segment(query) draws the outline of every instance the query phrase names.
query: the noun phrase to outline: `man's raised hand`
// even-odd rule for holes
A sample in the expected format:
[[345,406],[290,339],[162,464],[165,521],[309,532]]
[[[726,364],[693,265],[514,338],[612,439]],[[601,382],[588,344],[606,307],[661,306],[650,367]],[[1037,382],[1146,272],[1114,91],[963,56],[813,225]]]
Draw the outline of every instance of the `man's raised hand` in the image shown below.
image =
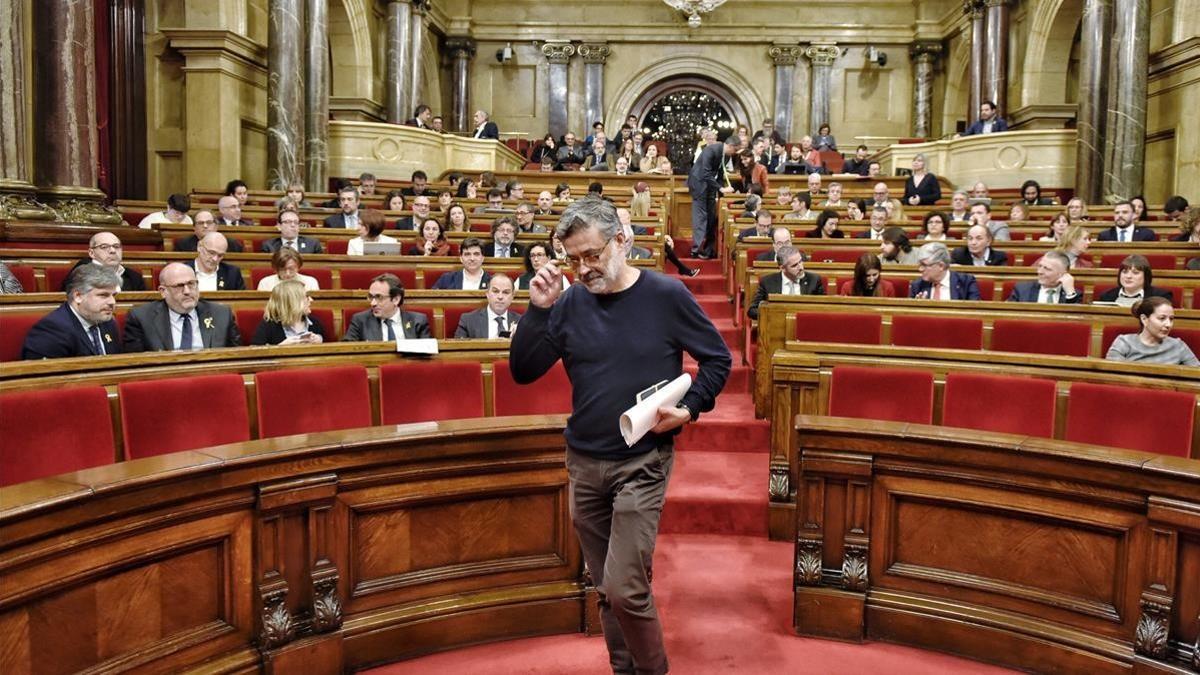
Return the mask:
[[535,275],[531,280],[529,290],[531,303],[540,308],[550,308],[562,293],[562,274],[558,269],[556,264],[548,261]]

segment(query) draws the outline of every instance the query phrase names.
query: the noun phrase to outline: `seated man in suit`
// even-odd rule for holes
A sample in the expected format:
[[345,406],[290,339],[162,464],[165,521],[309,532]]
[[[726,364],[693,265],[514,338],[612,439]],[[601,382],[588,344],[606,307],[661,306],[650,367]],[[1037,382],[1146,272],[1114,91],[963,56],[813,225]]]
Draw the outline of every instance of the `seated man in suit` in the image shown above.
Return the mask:
[[772,250],[759,253],[755,258],[755,262],[778,262],[778,255],[783,248],[792,246],[792,237],[790,229],[786,227],[777,227],[771,230],[772,244]]
[[1004,119],[1000,118],[998,114],[998,110],[995,103],[991,101],[984,101],[980,106],[980,119],[976,120],[963,134],[965,136],[982,134],[1003,132],[1008,130],[1008,126]]
[[395,229],[400,230],[418,230],[417,223],[423,224],[430,217],[431,203],[429,196],[423,194],[414,197],[412,201],[412,214],[404,217],[397,220]]
[[752,319],[757,319],[759,315],[759,305],[768,298],[768,294],[803,295],[825,295],[825,282],[820,276],[804,271],[805,253],[789,245],[781,247],[778,252],[780,272],[767,275],[761,278],[754,297],[747,311],[747,315]]
[[903,208],[899,200],[890,197],[890,190],[888,186],[885,182],[877,182],[873,188],[873,201],[868,201],[867,205],[869,209],[880,208],[884,208],[888,215],[889,220],[902,220],[904,217]]
[[454,338],[501,339],[509,339],[521,315],[510,310],[514,289],[512,280],[504,273],[498,273],[490,279],[486,293],[487,306],[462,315],[455,333]]
[[65,302],[40,320],[27,332],[20,357],[25,360],[113,354],[121,352],[117,322],[113,319],[120,280],[114,270],[104,265],[83,265],[69,275]]
[[372,173],[368,172],[364,172],[360,174],[358,190],[360,197],[369,196],[374,196],[376,193],[377,177]]
[[548,189],[540,192],[537,198],[537,207],[533,214],[536,216],[543,216],[558,215],[559,212],[553,208],[553,203],[554,199],[552,193]]
[[[194,234],[177,239],[174,243],[174,250],[184,252],[196,252],[200,239],[210,232],[217,232],[217,221],[210,210],[199,210],[196,215],[193,222]],[[245,248],[239,240],[227,238],[228,252],[242,253]]]
[[218,209],[220,215],[218,219],[218,226],[228,227],[243,226],[254,226],[254,221],[242,217],[242,204],[236,196],[227,195],[222,197],[218,201]]
[[516,220],[516,226],[521,234],[538,234],[543,235],[547,234],[546,228],[541,224],[534,221],[534,207],[527,202],[523,201],[517,204],[515,212]]
[[460,259],[463,264],[463,269],[452,272],[443,273],[434,284],[433,289],[442,290],[485,290],[491,275],[482,269],[484,257],[482,241],[475,237],[467,237],[460,246]]
[[1113,226],[1100,232],[1097,239],[1103,241],[1129,242],[1134,241],[1155,241],[1159,237],[1149,228],[1138,227],[1135,221],[1133,204],[1128,200],[1116,203],[1113,208]]
[[319,239],[299,235],[300,223],[300,216],[293,206],[280,211],[277,216],[277,229],[281,236],[263,242],[261,249],[264,253],[274,253],[282,248],[290,248],[302,254],[318,254],[323,253],[323,246]]
[[354,314],[341,341],[385,341],[393,342],[400,338],[413,339],[432,337],[427,317],[423,314],[403,311],[402,306],[405,294],[403,284],[395,274],[385,273],[374,278],[368,287],[370,309]]
[[862,176],[867,176],[870,163],[868,159],[869,150],[866,145],[859,145],[856,150],[855,156],[849,159],[844,163],[842,173],[845,174],[856,174]]
[[855,238],[869,238],[873,240],[881,240],[884,229],[888,226],[889,212],[885,207],[879,206],[875,206],[870,209],[869,220],[870,218],[870,230],[855,235]]
[[504,191],[497,187],[492,187],[486,194],[487,205],[476,206],[472,213],[483,213],[487,212],[498,213],[504,213],[508,212],[503,203],[503,199]]
[[423,170],[417,169],[411,175],[411,186],[402,189],[402,194],[412,197],[427,195],[428,176]]
[[948,300],[981,300],[977,279],[971,274],[950,271],[951,257],[947,248],[942,242],[931,242],[918,249],[918,267],[921,277],[910,284],[910,297],[921,299]]
[[203,349],[241,346],[241,338],[232,312],[227,306],[202,300],[196,274],[192,268],[182,263],[170,263],[160,272],[158,289],[163,299],[139,305],[131,309],[125,323],[124,348],[125,352],[168,351],[190,351]]
[[1007,264],[1008,258],[1005,252],[993,249],[991,245],[993,241],[990,230],[982,225],[972,225],[967,231],[965,239],[966,244],[955,249],[951,255],[952,264],[976,266],[1002,266]]
[[473,118],[475,125],[475,130],[473,137],[477,139],[494,139],[499,140],[499,135],[498,128],[495,122],[490,121],[488,113],[482,110],[477,110],[474,114]]
[[970,210],[971,217],[969,222],[973,225],[981,225],[986,227],[992,235],[992,239],[996,241],[1011,241],[1011,236],[1009,225],[1003,221],[994,221],[991,217],[991,209],[990,200],[986,202],[977,201],[971,205]]
[[[89,243],[89,258],[78,261],[73,267],[73,271],[84,265],[92,264],[109,268],[117,274],[120,282],[119,290],[130,291],[142,291],[146,290],[145,282],[140,272],[122,265],[123,256],[121,243],[118,237],[110,232],[101,232],[92,236]],[[69,281],[69,274],[60,290],[65,291]]]
[[1011,302],[1025,302],[1049,304],[1078,304],[1082,302],[1082,293],[1077,290],[1072,275],[1068,272],[1070,261],[1066,255],[1056,250],[1052,250],[1045,253],[1037,263],[1037,280],[1021,281],[1016,284],[1007,300]]
[[353,185],[344,185],[337,191],[337,199],[341,212],[327,217],[324,221],[324,227],[354,230],[359,229],[359,193]]
[[771,212],[765,208],[760,210],[756,213],[755,220],[755,225],[741,230],[738,234],[737,241],[741,242],[750,237],[763,237],[770,236],[773,222],[773,216]]
[[516,225],[514,219],[509,216],[502,216],[495,219],[491,229],[493,240],[483,247],[483,253],[485,257],[509,258],[509,257],[522,257],[524,249],[519,243],[515,242],[516,232]]
[[958,190],[952,194],[951,203],[951,209],[947,215],[948,223],[963,222],[969,221],[970,217],[970,213],[968,203],[968,196],[966,192],[962,190]]
[[199,291],[236,290],[245,290],[245,282],[240,269],[223,261],[228,249],[226,237],[218,232],[209,232],[199,243],[196,258],[185,263],[194,270],[199,284]]

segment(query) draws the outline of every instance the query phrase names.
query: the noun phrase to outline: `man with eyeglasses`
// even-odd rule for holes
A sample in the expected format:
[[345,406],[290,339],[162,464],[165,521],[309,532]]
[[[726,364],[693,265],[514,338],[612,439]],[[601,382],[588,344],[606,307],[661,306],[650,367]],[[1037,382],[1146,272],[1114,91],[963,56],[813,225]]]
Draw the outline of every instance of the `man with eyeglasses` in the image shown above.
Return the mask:
[[219,225],[230,227],[235,226],[252,226],[255,224],[252,220],[242,217],[242,204],[236,196],[229,195],[221,197],[218,201],[218,208],[220,215],[218,222]]
[[[79,261],[73,266],[71,275],[82,265],[92,264],[113,270],[117,275],[120,283],[119,290],[128,291],[142,291],[146,290],[145,282],[140,272],[122,265],[123,255],[122,244],[117,236],[110,232],[101,232],[92,236],[89,245],[89,258]],[[64,281],[60,290],[65,291],[69,281],[70,273]]]
[[68,277],[65,302],[40,320],[26,333],[21,358],[25,360],[114,354],[122,351],[118,329],[114,316],[120,279],[110,267],[94,265],[82,265]]
[[300,225],[300,216],[294,207],[290,206],[281,210],[277,216],[277,229],[280,233],[280,236],[263,242],[261,249],[264,253],[274,253],[282,248],[290,248],[302,254],[319,254],[324,252],[321,241],[316,238],[299,235]]
[[341,341],[385,341],[393,342],[400,338],[409,339],[428,338],[432,337],[427,317],[420,313],[402,311],[405,292],[401,280],[393,274],[387,273],[376,276],[369,285],[368,294],[370,308],[354,315]]
[[515,241],[516,233],[516,225],[513,218],[509,216],[501,216],[494,221],[492,228],[493,241],[484,246],[483,253],[485,257],[498,257],[502,258],[519,257],[523,256],[524,248]]
[[228,247],[226,237],[218,232],[210,232],[201,239],[197,249],[197,257],[186,264],[193,269],[199,284],[199,291],[245,290],[245,283],[240,269],[223,261]]
[[[194,234],[174,240],[174,250],[182,252],[197,252],[199,240],[209,233],[217,231],[217,222],[212,212],[208,210],[201,210],[196,213],[193,223]],[[244,245],[236,239],[227,238],[228,252],[240,253],[244,251]]]
[[327,217],[324,221],[324,227],[339,229],[357,230],[359,226],[359,193],[353,185],[345,185],[338,190],[336,199],[342,212]]
[[159,291],[163,299],[142,304],[131,309],[126,319],[124,331],[124,351],[129,352],[166,351],[194,351],[204,349],[241,346],[241,338],[232,311],[226,306],[201,299],[197,276],[192,268],[182,263],[169,263],[159,274]]
[[515,213],[518,232],[522,234],[545,234],[547,231],[544,226],[534,221],[534,209],[528,202],[522,202],[517,205]]
[[[559,266],[551,261],[541,267],[530,283],[529,306],[510,347],[510,368],[516,383],[531,384],[562,359],[572,386],[573,410],[565,431],[572,517],[587,566],[599,592],[601,618],[613,672],[665,673],[668,669],[662,630],[648,578],[658,526],[673,461],[673,440],[679,429],[713,406],[728,377],[732,361],[724,340],[683,283],[660,273],[630,266],[623,253],[627,240],[614,205],[600,199],[582,199],[567,207],[556,229],[578,282],[563,291]],[[640,391],[680,376],[684,351],[700,364],[695,381],[678,403],[658,408],[656,425],[639,440],[628,446],[620,432],[619,416],[635,403]]]
[[429,196],[425,195],[418,195],[413,198],[412,203],[412,214],[408,216],[398,219],[396,224],[395,229],[400,230],[419,230],[419,224],[423,224],[429,218],[431,209],[431,202]]

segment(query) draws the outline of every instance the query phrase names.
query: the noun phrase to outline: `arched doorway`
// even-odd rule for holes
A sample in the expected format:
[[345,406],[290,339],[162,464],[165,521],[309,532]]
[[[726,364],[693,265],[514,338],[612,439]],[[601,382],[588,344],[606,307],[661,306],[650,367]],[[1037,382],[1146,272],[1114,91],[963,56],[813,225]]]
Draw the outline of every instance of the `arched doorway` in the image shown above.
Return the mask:
[[711,80],[700,77],[677,77],[662,81],[648,88],[638,99],[631,110],[648,140],[660,140],[666,143],[668,156],[677,173],[690,169],[700,129],[707,127],[715,127],[721,140],[735,131],[739,120],[748,120],[747,115],[735,98],[722,86]]

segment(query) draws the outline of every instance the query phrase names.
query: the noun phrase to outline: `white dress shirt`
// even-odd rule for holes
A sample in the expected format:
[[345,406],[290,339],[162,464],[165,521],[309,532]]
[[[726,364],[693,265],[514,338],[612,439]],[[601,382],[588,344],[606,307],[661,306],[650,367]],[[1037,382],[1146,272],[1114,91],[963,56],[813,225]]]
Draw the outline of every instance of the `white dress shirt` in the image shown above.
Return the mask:
[[507,317],[507,311],[504,315],[496,314],[489,305],[486,310],[488,321],[488,338],[494,339],[499,338],[499,327],[495,321],[499,317],[503,318],[506,331],[511,333],[512,326]]
[[217,285],[218,281],[216,272],[210,273],[206,273],[200,270],[198,265],[195,270],[198,283],[198,288],[200,292],[218,291]]
[[[168,310],[172,336],[172,349],[178,350],[181,343],[183,332],[183,315],[179,314],[172,310]],[[203,344],[201,335],[198,314],[194,308],[188,315],[191,321],[192,343],[192,350],[198,350],[203,349]]]
[[472,278],[464,269],[462,280],[463,278],[461,290],[479,290],[482,282],[483,273],[481,272]]

